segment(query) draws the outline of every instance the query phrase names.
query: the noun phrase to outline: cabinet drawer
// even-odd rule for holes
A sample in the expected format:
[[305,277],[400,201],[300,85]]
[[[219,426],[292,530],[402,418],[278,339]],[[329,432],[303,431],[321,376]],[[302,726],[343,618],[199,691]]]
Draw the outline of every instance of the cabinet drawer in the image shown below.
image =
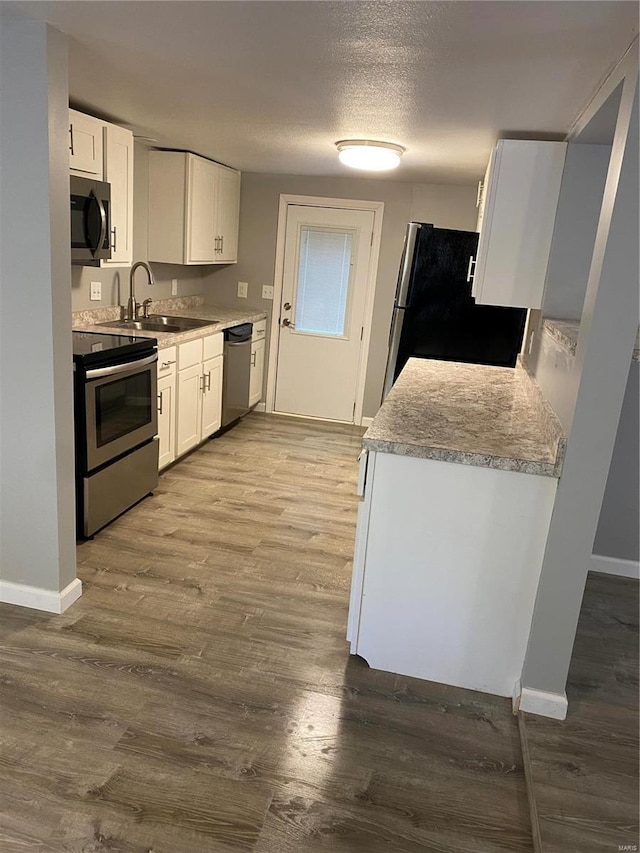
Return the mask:
[[198,364],[202,361],[202,338],[178,345],[178,370],[182,370],[188,367]]
[[256,341],[265,338],[266,334],[266,318],[258,321],[253,324],[252,341]]
[[203,360],[207,360],[223,354],[224,344],[224,337],[222,333],[217,333],[207,336],[203,340]]
[[158,355],[158,378],[174,374],[176,370],[177,358],[177,346],[172,346],[159,350]]

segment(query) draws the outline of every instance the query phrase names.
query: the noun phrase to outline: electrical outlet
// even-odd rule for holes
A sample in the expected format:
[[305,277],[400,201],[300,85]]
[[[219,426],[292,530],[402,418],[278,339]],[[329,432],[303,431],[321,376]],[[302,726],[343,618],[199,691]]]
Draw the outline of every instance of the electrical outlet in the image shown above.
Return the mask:
[[237,294],[239,298],[247,298],[248,294],[248,283],[238,281]]
[[262,298],[265,299],[273,300],[274,296],[274,287],[270,285],[264,285],[262,288]]
[[100,301],[102,297],[101,296],[101,281],[90,281],[90,301]]
[[174,279],[171,280],[171,294],[172,296],[176,296],[178,292],[178,280],[174,278]]

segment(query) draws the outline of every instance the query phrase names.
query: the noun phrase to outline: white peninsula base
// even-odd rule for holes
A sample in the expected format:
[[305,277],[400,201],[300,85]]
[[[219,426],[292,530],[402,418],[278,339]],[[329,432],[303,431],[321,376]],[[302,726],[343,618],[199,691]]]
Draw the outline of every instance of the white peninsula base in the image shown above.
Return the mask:
[[520,678],[557,483],[554,477],[379,452],[365,451],[362,462],[366,483],[359,511],[347,637],[353,654],[361,655],[374,668],[509,697]]

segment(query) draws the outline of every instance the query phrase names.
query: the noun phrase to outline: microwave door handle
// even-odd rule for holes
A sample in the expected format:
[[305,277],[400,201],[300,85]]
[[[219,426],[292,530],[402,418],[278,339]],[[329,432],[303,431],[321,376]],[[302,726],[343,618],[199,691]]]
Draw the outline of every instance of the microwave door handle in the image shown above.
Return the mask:
[[91,247],[91,253],[95,256],[101,248],[106,237],[108,225],[106,212],[102,200],[95,194],[94,190],[90,190],[90,197],[96,202],[99,211],[101,224],[100,225],[100,232],[97,244],[95,247]]

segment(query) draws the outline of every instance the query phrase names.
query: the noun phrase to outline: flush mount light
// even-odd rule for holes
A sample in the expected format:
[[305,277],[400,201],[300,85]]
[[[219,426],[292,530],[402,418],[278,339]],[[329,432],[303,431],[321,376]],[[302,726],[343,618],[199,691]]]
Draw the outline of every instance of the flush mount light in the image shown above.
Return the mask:
[[397,144],[367,140],[343,140],[336,143],[339,158],[342,163],[353,168],[371,171],[383,171],[393,169],[399,165],[401,157],[405,149]]

